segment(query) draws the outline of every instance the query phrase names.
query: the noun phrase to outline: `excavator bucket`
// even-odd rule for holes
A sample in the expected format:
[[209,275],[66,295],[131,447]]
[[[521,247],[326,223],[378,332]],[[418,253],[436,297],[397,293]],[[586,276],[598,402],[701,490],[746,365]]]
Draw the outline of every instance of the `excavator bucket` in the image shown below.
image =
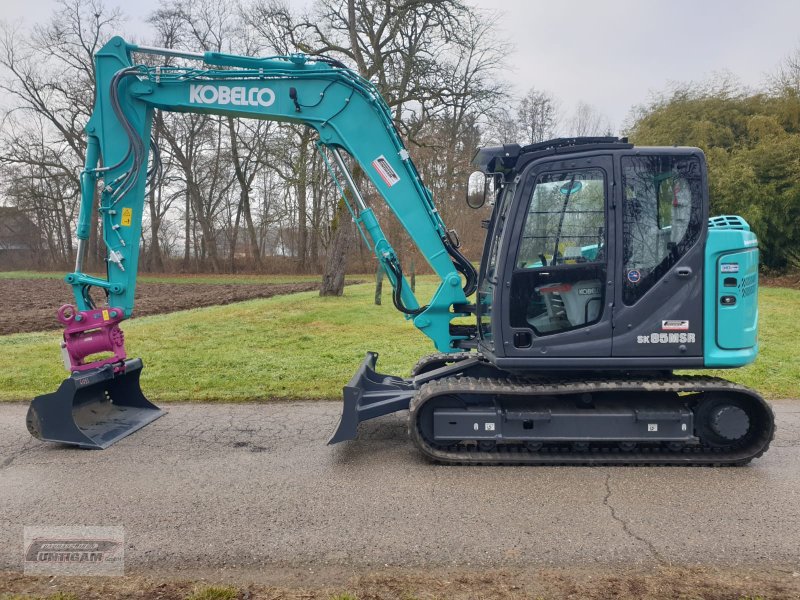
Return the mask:
[[107,364],[95,369],[75,373],[64,380],[56,392],[37,396],[31,403],[27,416],[27,425],[30,434],[41,440],[79,446],[83,448],[104,449],[155,420],[166,413],[146,399],[140,388],[139,380],[142,367],[141,359],[125,360],[123,367]]

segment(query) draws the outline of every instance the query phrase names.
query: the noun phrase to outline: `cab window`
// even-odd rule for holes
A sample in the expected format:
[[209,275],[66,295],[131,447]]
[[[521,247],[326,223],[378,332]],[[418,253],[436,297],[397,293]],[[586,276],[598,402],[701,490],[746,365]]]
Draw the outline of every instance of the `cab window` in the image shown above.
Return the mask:
[[605,222],[605,187],[603,170],[597,169],[586,170],[541,174],[537,180],[529,206],[517,261],[517,268],[547,267],[557,265],[600,261]]
[[606,175],[603,169],[594,167],[539,174],[530,197],[517,253],[511,288],[511,326],[532,328],[536,335],[545,336],[586,326],[598,322],[602,315],[606,266],[605,238],[606,234]]
[[633,305],[663,277],[699,238],[702,231],[702,186],[700,161],[696,158],[671,155],[654,155],[650,156],[627,156],[622,158],[623,218],[623,299],[626,305]]

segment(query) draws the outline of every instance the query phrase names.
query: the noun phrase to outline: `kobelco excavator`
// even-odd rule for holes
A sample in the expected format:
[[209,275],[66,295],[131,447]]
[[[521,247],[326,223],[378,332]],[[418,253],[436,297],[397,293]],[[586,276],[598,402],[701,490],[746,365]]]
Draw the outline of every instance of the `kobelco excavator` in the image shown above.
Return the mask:
[[[636,147],[619,138],[579,138],[479,149],[468,185],[468,205],[493,204],[479,273],[460,252],[457,235],[445,226],[375,86],[338,62],[322,56],[295,55],[258,58],[210,52],[196,53],[130,44],[117,36],[96,53],[96,105],[86,128],[88,143],[77,232],[78,248],[75,271],[66,276],[76,300],[57,313],[64,326],[63,354],[71,373],[56,392],[34,398],[26,420],[31,434],[43,440],[103,449],[162,415],[140,390],[141,360],[127,358],[120,323],[132,315],[145,193],[159,173],[158,149],[150,139],[153,110],[203,113],[305,124],[311,128],[361,232],[391,282],[394,306],[433,342],[438,352],[419,361],[410,378],[376,373],[376,354],[370,352],[344,390],[343,415],[329,443],[355,438],[359,422],[407,409],[410,438],[423,454],[438,462],[466,464],[584,464],[741,465],[766,452],[775,430],[771,407],[753,390],[714,377],[674,375],[673,370],[741,367],[757,356],[758,249],[756,237],[743,219],[732,215],[710,218],[706,166],[702,151],[686,147]],[[356,162],[415,243],[441,282],[427,304],[420,304],[405,279],[401,265],[348,167]],[[95,204],[107,250],[107,278],[94,277],[81,270]],[[151,66],[157,56],[184,58],[183,66]],[[102,288],[108,301],[95,307],[90,289]],[[147,64],[132,59],[147,54]]]

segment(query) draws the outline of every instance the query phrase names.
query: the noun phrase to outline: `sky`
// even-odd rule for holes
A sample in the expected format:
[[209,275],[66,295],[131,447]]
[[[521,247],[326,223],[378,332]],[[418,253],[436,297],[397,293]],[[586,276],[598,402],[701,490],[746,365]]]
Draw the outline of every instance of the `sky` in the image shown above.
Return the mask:
[[[561,110],[566,120],[579,101],[589,103],[608,119],[617,132],[624,124],[632,106],[648,102],[653,93],[664,90],[674,82],[702,81],[719,73],[730,72],[746,86],[759,86],[785,57],[800,47],[800,0],[502,0],[467,0],[488,12],[486,17],[494,21],[500,38],[513,44],[513,50],[497,67],[499,76],[512,84],[514,93],[520,95],[532,87],[550,92],[560,101]],[[29,25],[47,17],[54,5],[51,0],[3,0],[2,19]],[[143,20],[158,4],[158,0],[119,1],[105,0],[106,7],[120,6],[129,17],[127,31],[119,32],[124,36],[146,39],[148,30]],[[307,6],[312,0],[291,0],[291,6]]]

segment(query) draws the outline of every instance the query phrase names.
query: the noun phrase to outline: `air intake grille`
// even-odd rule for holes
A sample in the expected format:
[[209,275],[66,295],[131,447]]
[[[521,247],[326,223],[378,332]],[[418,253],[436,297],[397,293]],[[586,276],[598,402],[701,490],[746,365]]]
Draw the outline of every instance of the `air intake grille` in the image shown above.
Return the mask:
[[709,219],[709,228],[727,229],[731,229],[749,231],[750,228],[747,222],[741,217],[733,215],[725,215],[721,216],[713,217]]
[[746,298],[755,293],[757,289],[757,274],[754,274],[743,277],[739,284],[739,288],[742,298]]

